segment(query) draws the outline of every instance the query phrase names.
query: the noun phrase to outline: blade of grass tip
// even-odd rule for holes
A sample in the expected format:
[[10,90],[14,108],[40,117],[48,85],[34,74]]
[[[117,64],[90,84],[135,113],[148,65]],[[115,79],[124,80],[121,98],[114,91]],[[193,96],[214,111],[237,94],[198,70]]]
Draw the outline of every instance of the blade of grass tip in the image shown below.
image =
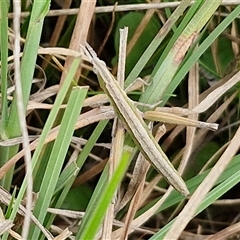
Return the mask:
[[195,120],[179,116],[174,114],[168,113],[159,112],[155,111],[148,111],[143,114],[143,116],[144,118],[152,121],[160,121],[164,123],[176,124],[179,125],[190,126],[207,129],[213,130],[217,130],[218,128],[218,124],[212,123],[208,123]]
[[13,208],[15,208],[14,204],[14,200],[16,195],[16,188],[15,186],[11,195],[12,196],[9,204],[7,208],[7,210],[5,214],[5,218],[8,218],[10,215]]
[[[21,64],[21,74],[22,84],[23,100],[24,108],[26,109],[30,93],[35,66],[36,61],[37,57],[37,51],[39,46],[41,34],[42,34],[42,30],[44,18],[48,12],[50,5],[51,0],[43,1],[38,0],[33,2],[32,10],[25,43],[24,48]],[[20,130],[18,121],[17,108],[17,100],[15,96],[12,102],[10,111],[9,115],[8,124],[6,129],[6,133],[9,138],[12,138],[20,135]]]
[[[78,67],[80,62],[80,58],[76,58],[71,67],[66,78],[66,79],[55,100],[54,105],[45,124],[44,128],[40,137],[37,148],[36,149],[32,158],[32,162],[33,170],[35,167],[42,150],[44,143],[45,140],[49,132],[52,127],[60,108],[68,90],[72,80]],[[15,203],[17,207],[20,203],[24,195],[26,188],[26,178],[25,178],[22,184]],[[17,211],[12,211],[12,213],[10,219],[14,221]],[[5,234],[2,239],[7,240],[7,234]]]
[[92,199],[94,200],[96,204],[90,209],[88,207],[81,224],[80,228],[76,236],[76,239],[94,239],[95,236],[100,227],[101,224],[108,207],[124,175],[130,162],[129,163],[129,159],[131,156],[131,151],[124,151],[123,157],[122,157],[121,161],[116,168],[116,170],[113,175],[109,182],[104,186],[102,190],[98,196],[98,199]]
[[180,65],[184,57],[187,50],[194,40],[195,37],[198,33],[204,26],[212,16],[215,11],[221,3],[221,0],[214,1],[206,0],[193,17],[184,30],[168,54],[161,66],[153,77],[152,83],[141,96],[140,101],[145,103],[152,104],[159,102],[162,98],[166,89],[172,80]]
[[180,4],[169,18],[167,21],[156,36],[152,41],[145,51],[132,70],[125,81],[125,88],[126,88],[137,78],[144,67],[156,50],[166,36],[170,31],[172,27],[181,16],[188,6],[189,6],[191,2],[192,1],[188,0],[186,1],[182,1]]
[[162,104],[166,103],[169,97],[174,91],[184,77],[192,66],[201,56],[206,50],[214,41],[227,27],[235,18],[239,16],[240,9],[240,5],[238,5],[232,12],[228,14],[228,15],[209,35],[199,46],[188,58],[187,60],[181,68],[176,74],[167,89],[164,96],[163,95],[163,100]]
[[[81,110],[83,102],[87,94],[88,88],[84,87],[75,87],[72,91],[61,123],[59,132],[54,144],[48,163],[42,182],[39,192],[38,198],[33,212],[39,221],[43,223],[45,216],[46,216],[48,207],[50,207],[50,203],[59,177],[62,166],[63,165],[72,136],[76,122]],[[29,233],[29,239],[39,239],[40,230],[34,226],[31,229]]]
[[[239,183],[240,179],[240,171],[235,171],[239,168],[235,168],[233,172],[221,183],[207,194],[200,206],[198,208],[196,212],[193,217],[194,217],[200,213],[223,195],[237,184]],[[152,240],[164,239],[164,237],[171,227],[176,219],[173,219],[173,220],[163,227],[160,231],[150,238]],[[240,155],[239,155],[234,158],[238,158],[238,162],[240,159]]]

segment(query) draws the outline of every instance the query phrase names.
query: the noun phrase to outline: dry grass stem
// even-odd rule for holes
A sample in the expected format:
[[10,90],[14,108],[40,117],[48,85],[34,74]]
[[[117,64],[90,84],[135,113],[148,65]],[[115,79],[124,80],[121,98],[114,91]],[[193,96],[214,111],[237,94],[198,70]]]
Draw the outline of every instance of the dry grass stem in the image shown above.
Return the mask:
[[[134,11],[144,10],[153,9],[164,9],[169,7],[171,8],[175,8],[180,5],[180,1],[175,1],[177,2],[155,3],[137,4],[117,5],[115,8],[115,5],[111,6],[96,7],[94,11],[96,13],[104,13],[111,12],[114,10],[115,12]],[[50,10],[47,15],[49,17],[65,15],[75,15],[78,13],[79,9],[77,8],[75,9],[70,9],[54,10]],[[223,0],[221,4],[221,5],[226,6],[231,6],[238,5],[240,2],[239,0]],[[30,12],[22,12],[20,17],[24,18],[28,16]],[[9,12],[8,16],[9,18],[13,18],[13,14]]]
[[[198,105],[199,99],[199,76],[198,71],[199,73],[199,67],[197,63],[190,69],[188,81],[188,97],[189,102],[188,107],[190,111],[197,105]],[[186,169],[187,165],[193,149],[193,145],[194,139],[196,132],[196,128],[194,127],[189,127],[189,125],[186,129],[186,144],[185,146],[183,155],[182,160],[178,169],[179,173],[183,173],[184,169]],[[198,114],[192,114],[194,115],[189,115],[188,118],[195,121],[198,119]]]
[[199,113],[203,112],[205,111],[215,103],[223,94],[239,82],[240,78],[240,72],[239,70],[236,74],[225,83],[213,91],[203,100],[195,107],[194,107],[192,111]]
[[[111,179],[116,170],[117,166],[120,164],[121,158],[123,152],[124,140],[124,136],[125,132],[123,124],[118,118],[114,118],[114,126],[112,130],[112,147],[110,152],[109,165],[109,179]],[[126,56],[126,51],[128,31],[128,27],[120,30],[120,35],[119,54],[118,69],[117,80],[119,83],[120,87],[124,87]],[[117,196],[117,192],[115,192],[114,196],[105,216],[103,224],[101,239],[111,239],[112,232],[112,228],[110,226],[114,225],[113,224],[114,219],[115,215],[115,208]]]
[[[115,114],[113,110],[107,111],[102,108],[100,109],[95,109],[79,116],[78,122],[76,124],[75,129],[79,129],[80,128],[101,120],[114,118]],[[22,150],[12,158],[4,165],[0,168],[0,180],[4,176],[9,169],[20,159],[24,156],[24,151]],[[52,129],[50,133],[45,141],[45,145],[46,144],[56,139],[59,130],[59,126]],[[36,140],[30,144],[30,148],[32,152],[35,148],[36,148],[38,143],[38,139]]]
[[[84,43],[87,39],[87,36],[89,28],[93,15],[95,7],[96,1],[92,0],[93,1],[83,0],[81,3],[77,17],[76,23],[72,34],[70,43],[69,48],[76,51],[80,51],[80,45]],[[64,67],[66,71],[63,72],[61,77],[60,84],[61,85],[62,85],[65,79],[66,75],[74,59],[75,58],[69,57],[67,57]],[[78,82],[81,72],[81,68],[79,68],[76,74],[75,78]]]

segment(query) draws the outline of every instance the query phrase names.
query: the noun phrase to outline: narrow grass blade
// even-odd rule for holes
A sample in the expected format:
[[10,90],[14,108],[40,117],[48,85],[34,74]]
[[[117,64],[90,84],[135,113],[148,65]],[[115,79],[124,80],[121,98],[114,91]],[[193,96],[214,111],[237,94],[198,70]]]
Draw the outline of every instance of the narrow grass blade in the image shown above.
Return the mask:
[[194,40],[195,37],[209,20],[221,2],[220,0],[216,1],[206,0],[188,24],[170,51],[162,64],[156,72],[154,76],[151,84],[141,96],[140,101],[145,103],[152,104],[159,102],[162,98],[167,88],[171,82],[179,67],[182,61],[187,50]]
[[[99,122],[97,126],[91,135],[76,161],[76,163],[72,163],[64,170],[63,171],[60,176],[55,190],[55,194],[59,191],[67,184],[69,178],[70,179],[73,175],[77,176],[76,175],[81,168],[88,156],[98,139],[101,133],[102,133],[106,126],[108,122],[108,120],[104,120],[100,122]],[[77,167],[78,169],[75,168]]]
[[173,92],[187,73],[189,70],[196,62],[206,50],[219,36],[233,21],[233,20],[239,16],[240,9],[240,5],[239,5],[230,13],[227,16],[209,35],[190,56],[186,56],[187,59],[185,63],[184,63],[176,74],[166,90],[164,97],[163,95],[163,100],[162,104],[165,104],[169,97]]
[[[38,201],[37,199],[36,205],[33,212],[40,222],[43,222],[45,217],[47,213],[47,209],[50,205],[50,204],[60,173],[71,139],[77,119],[78,115],[80,114],[81,108],[87,92],[88,88],[75,87],[72,92],[69,99],[66,110],[63,117],[57,139],[55,140],[54,144],[43,179],[39,192]],[[38,239],[40,233],[39,229],[34,227],[30,229],[29,237],[33,239]]]
[[[50,6],[50,0],[43,1],[37,0],[33,2],[30,20],[28,30],[21,63],[21,76],[22,82],[23,102],[26,110],[27,103],[29,98],[35,66],[36,61],[37,57],[37,51],[39,46],[41,34],[42,34],[42,30],[44,18],[48,11]],[[9,138],[19,136],[20,132],[18,120],[16,97],[14,97],[11,107],[9,115],[8,124],[6,129],[6,133]]]
[[2,139],[5,134],[5,129],[7,122],[8,113],[7,112],[8,107],[7,100],[7,75],[8,67],[7,63],[8,51],[8,16],[7,18],[9,3],[6,1],[0,1],[0,43],[1,63],[1,114],[0,131],[1,137]]
[[[166,58],[168,54],[171,50],[173,46],[179,37],[180,37],[187,25],[196,13],[199,8],[202,4],[202,1],[195,1],[188,10],[186,14],[182,20],[180,24],[174,32],[174,35],[171,37],[169,42],[161,55],[160,59],[159,60],[153,70],[151,74],[153,76],[154,76]],[[173,14],[174,16],[174,13]]]
[[[94,193],[89,204],[83,219],[81,223],[80,228],[76,236],[76,239],[94,239],[103,219],[109,205],[119,185],[121,180],[124,175],[129,164],[129,159],[131,156],[131,152],[125,151],[120,163],[116,168],[116,170],[112,177],[108,182],[107,176],[104,177],[103,181],[99,182],[99,183],[95,189]],[[102,173],[107,175],[106,170]]]
[[[1,139],[6,139],[6,130],[8,115],[8,109],[7,92],[8,78],[7,80],[8,64],[7,58],[8,56],[8,20],[7,13],[8,15],[9,2],[7,1],[0,1],[0,49],[1,57],[0,55],[1,61],[1,77],[0,75],[1,81],[1,112],[0,131],[0,135]],[[8,148],[0,147],[0,164],[1,166],[6,163],[6,161],[12,156],[11,152],[12,153],[14,154],[17,150],[17,148]],[[3,186],[6,190],[10,190],[11,180],[12,182],[13,168],[1,181],[1,186]]]
[[162,42],[166,36],[170,31],[172,27],[180,17],[189,5],[191,1],[182,1],[172,15],[171,15],[166,23],[153,40],[141,57],[130,73],[125,82],[125,87],[127,87],[137,78],[144,67],[149,60],[152,56],[158,47]]

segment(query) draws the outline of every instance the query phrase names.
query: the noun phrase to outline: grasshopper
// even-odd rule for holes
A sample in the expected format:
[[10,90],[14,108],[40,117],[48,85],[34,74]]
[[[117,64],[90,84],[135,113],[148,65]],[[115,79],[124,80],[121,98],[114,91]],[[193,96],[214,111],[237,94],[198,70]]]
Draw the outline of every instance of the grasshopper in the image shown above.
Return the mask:
[[107,68],[105,63],[97,57],[97,55],[88,43],[84,46],[86,47],[82,46],[83,51],[93,65],[93,72],[97,75],[100,86],[107,95],[119,119],[123,122],[126,129],[141,152],[144,156],[157,171],[162,174],[165,178],[173,187],[184,195],[187,196],[189,192],[182,178],[178,174],[166,155],[158,144],[149,130],[146,124],[140,115],[139,111],[128,97],[125,92],[120,86],[114,77]]

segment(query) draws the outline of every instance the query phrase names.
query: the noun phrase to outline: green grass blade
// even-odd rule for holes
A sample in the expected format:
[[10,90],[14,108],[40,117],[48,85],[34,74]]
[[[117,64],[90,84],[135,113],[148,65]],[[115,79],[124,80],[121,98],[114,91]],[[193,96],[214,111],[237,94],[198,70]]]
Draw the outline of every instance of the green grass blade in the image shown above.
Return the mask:
[[170,24],[165,25],[161,30],[156,36],[151,43],[147,48],[139,60],[130,73],[125,82],[125,87],[127,87],[138,77],[140,73],[143,69],[146,64],[152,56],[156,50],[170,31],[173,26],[176,22],[178,20],[189,5],[191,1],[187,0],[188,1],[182,1],[181,3],[174,12],[168,19],[169,23]]
[[[27,103],[29,98],[35,66],[36,61],[37,57],[37,51],[39,46],[41,34],[42,34],[42,30],[44,18],[48,11],[50,6],[50,0],[43,1],[39,0],[34,0],[29,25],[25,44],[22,58],[21,63],[21,73],[22,85],[23,99],[23,103],[26,110]],[[11,106],[6,133],[9,138],[19,136],[20,132],[18,119],[16,99],[15,95]]]
[[8,56],[8,16],[7,18],[9,3],[6,1],[0,1],[0,43],[1,63],[1,114],[0,131],[1,137],[2,139],[5,135],[5,129],[7,121],[8,114],[7,109],[8,109],[7,96],[7,82],[8,62],[7,60]]
[[108,207],[123,177],[130,162],[129,161],[131,154],[130,152],[124,151],[124,154],[114,173],[112,177],[106,185],[107,175],[104,182],[103,180],[101,185],[96,187],[95,190],[97,194],[94,193],[91,199],[83,219],[81,223],[80,228],[76,236],[76,239],[94,239],[95,235],[97,232],[101,224]]
[[[8,20],[7,13],[8,15],[9,2],[5,0],[1,1],[0,2],[0,49],[1,57],[0,55],[1,61],[0,67],[1,69],[1,73],[0,77],[1,81],[1,109],[0,132],[0,138],[2,139],[6,139],[6,132],[5,134],[7,124],[8,114],[7,88],[8,84],[7,74],[8,70],[8,59],[7,61],[8,55]],[[11,154],[18,150],[5,147],[0,147],[0,166],[1,166],[6,163],[6,161],[13,155]],[[12,180],[13,170],[12,168],[9,173],[1,180],[1,186],[3,186],[7,191],[8,189],[9,191]]]
[[72,64],[70,69],[64,82],[56,98],[53,109],[51,111],[46,122],[43,130],[40,137],[38,145],[35,151],[32,159],[33,163],[33,167],[35,167],[37,161],[41,153],[45,140],[51,129],[59,112],[61,105],[63,102],[70,86],[80,62],[80,59],[75,59]]
[[166,58],[171,49],[186,27],[187,25],[196,13],[197,9],[198,10],[202,3],[201,1],[195,1],[193,5],[190,7],[185,16],[178,27],[175,31],[169,42],[163,52],[159,60],[153,70],[151,74],[153,76],[154,76]]
[[240,9],[240,5],[238,5],[232,12],[228,14],[228,15],[211,33],[201,44],[187,59],[186,61],[181,68],[174,77],[172,81],[168,87],[163,98],[163,105],[167,101],[169,97],[173,92],[187,73],[189,70],[197,61],[206,50],[214,41],[227,27],[227,26],[231,24],[233,20],[239,16]]
[[101,133],[102,133],[106,126],[109,121],[110,120],[102,120],[104,121],[100,121],[88,140],[88,141],[82,150],[77,160],[76,159],[76,163],[72,163],[65,169],[64,169],[59,178],[56,188],[55,193],[56,193],[62,189],[67,183],[72,176],[76,175],[81,168],[98,139]]
[[[51,200],[60,174],[61,169],[63,165],[72,136],[75,126],[76,122],[81,110],[82,105],[87,93],[88,88],[75,87],[71,94],[61,123],[59,132],[54,144],[43,179],[42,184],[40,188],[38,199],[35,207],[33,213],[37,217],[39,221],[43,223],[45,217],[47,213],[47,209],[50,205]],[[29,237],[33,239],[38,239],[40,232],[38,228],[35,227],[30,229]]]
[[181,62],[186,52],[194,37],[204,26],[210,19],[221,2],[220,0],[216,1],[206,0],[193,17],[184,30],[181,35],[176,42],[160,67],[154,76],[151,84],[141,96],[140,101],[145,103],[152,104],[159,102],[162,98],[166,90],[173,78],[176,73]]
[[108,177],[109,165],[107,164],[103,171],[99,180],[95,188],[92,196],[88,204],[86,211],[85,210],[85,215],[81,222],[79,230],[77,234],[78,237],[82,236],[82,233],[87,226],[88,228],[88,221],[91,216],[94,212],[95,207],[97,204],[100,197],[102,193],[105,189],[108,182]]

